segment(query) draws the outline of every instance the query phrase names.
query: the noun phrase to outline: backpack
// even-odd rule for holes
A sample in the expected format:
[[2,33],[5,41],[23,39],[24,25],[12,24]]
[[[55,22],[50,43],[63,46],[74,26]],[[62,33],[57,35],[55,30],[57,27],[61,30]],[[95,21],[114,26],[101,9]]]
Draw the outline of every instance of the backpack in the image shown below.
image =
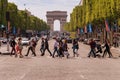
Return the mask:
[[33,44],[34,48],[37,44],[35,41]]
[[12,39],[10,42],[10,46],[13,47]]
[[10,41],[10,46],[13,47],[16,45],[16,42],[13,40]]

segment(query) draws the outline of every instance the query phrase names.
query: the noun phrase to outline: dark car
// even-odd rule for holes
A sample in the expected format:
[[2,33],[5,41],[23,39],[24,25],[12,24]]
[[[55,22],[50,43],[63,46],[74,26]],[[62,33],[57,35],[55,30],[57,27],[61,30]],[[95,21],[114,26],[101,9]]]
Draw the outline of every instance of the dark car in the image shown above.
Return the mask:
[[67,38],[67,43],[72,43],[73,39],[72,41],[72,38]]

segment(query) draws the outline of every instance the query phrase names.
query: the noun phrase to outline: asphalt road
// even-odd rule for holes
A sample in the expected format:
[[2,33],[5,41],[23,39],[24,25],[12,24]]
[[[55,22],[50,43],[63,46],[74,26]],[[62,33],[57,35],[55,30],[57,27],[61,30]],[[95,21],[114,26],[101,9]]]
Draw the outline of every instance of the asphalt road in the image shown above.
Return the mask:
[[[41,53],[40,53],[39,49],[40,45],[39,41],[37,46],[36,49],[37,56],[35,57],[30,53],[28,57],[20,58],[15,58],[13,55],[12,57],[8,55],[0,55],[0,80],[120,80],[120,58],[118,57],[120,52],[116,50],[115,51],[113,47],[112,53],[114,54],[114,58],[87,58],[87,55],[89,51],[89,46],[79,43],[80,48],[79,51],[80,57],[73,58],[71,46],[71,44],[69,44],[69,49],[70,57],[69,59],[63,58],[62,59],[57,57],[53,58],[50,57],[47,51],[44,57],[40,56]],[[53,51],[53,40],[51,40],[49,41],[50,45],[50,49],[52,53]],[[24,47],[23,52],[24,56],[25,55],[27,51],[27,47]]]

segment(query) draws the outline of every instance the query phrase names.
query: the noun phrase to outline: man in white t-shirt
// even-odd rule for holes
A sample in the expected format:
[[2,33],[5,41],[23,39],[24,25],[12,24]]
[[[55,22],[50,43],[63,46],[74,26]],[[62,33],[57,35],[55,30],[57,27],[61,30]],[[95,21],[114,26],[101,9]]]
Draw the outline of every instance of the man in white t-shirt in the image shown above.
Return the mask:
[[29,43],[29,45],[27,53],[25,56],[28,56],[29,54],[30,49],[35,57],[36,56],[34,48],[35,46],[34,45],[35,43],[33,38]]

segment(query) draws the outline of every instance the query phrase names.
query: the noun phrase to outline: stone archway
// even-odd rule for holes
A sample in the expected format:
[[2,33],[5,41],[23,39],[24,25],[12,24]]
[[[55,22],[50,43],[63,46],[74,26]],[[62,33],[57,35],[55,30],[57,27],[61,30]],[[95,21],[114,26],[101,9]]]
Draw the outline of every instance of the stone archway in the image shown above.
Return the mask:
[[67,11],[47,11],[47,16],[46,14],[47,19],[47,23],[50,27],[50,31],[53,31],[54,26],[54,22],[55,20],[59,20],[60,22],[60,31],[63,32],[63,27],[64,25],[67,21]]

